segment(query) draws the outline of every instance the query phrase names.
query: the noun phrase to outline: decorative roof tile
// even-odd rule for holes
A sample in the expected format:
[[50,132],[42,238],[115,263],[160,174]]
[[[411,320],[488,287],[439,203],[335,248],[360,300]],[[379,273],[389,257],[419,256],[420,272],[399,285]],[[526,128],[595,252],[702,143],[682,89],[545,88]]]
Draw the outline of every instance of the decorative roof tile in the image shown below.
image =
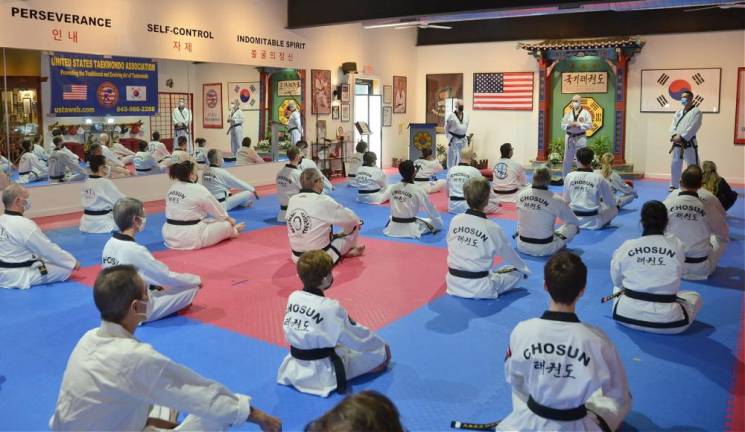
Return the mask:
[[547,40],[536,43],[519,43],[517,47],[530,51],[559,50],[605,49],[606,48],[642,48],[645,42],[641,40],[639,36],[627,36],[623,37],[617,37],[586,39],[567,39]]

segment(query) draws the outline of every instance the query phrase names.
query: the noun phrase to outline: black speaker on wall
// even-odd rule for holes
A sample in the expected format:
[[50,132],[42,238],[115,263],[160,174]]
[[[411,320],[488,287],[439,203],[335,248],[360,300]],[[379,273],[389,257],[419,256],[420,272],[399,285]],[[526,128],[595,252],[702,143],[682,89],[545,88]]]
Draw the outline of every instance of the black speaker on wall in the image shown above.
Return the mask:
[[356,62],[346,62],[341,65],[341,67],[342,71],[346,74],[351,73],[356,73],[357,69]]

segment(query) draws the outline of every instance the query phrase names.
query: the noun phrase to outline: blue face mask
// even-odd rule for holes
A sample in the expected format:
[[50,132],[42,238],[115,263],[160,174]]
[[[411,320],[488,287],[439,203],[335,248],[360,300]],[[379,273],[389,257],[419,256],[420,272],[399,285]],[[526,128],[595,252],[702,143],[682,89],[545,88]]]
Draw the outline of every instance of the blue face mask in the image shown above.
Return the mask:
[[687,105],[688,101],[688,99],[684,97],[680,99],[680,103],[683,105]]

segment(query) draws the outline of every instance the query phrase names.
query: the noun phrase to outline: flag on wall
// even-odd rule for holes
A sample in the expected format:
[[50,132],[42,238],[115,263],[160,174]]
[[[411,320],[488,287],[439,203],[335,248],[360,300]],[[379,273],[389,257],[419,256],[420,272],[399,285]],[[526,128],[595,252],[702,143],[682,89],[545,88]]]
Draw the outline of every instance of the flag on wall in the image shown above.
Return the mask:
[[147,100],[146,93],[146,86],[126,86],[126,101],[143,101]]
[[533,110],[533,72],[507,72],[503,73],[474,73],[473,110]]
[[692,91],[694,95],[694,102],[702,112],[719,112],[721,68],[701,68],[699,69],[660,69],[642,70],[641,79],[641,112],[675,112],[681,109],[680,99],[684,90]]
[[62,100],[79,100],[83,101],[87,100],[87,85],[83,84],[72,84],[70,85],[65,85],[63,88]]
[[236,100],[238,100],[240,105],[240,109],[244,111],[259,110],[260,82],[228,82],[229,98],[229,102]]

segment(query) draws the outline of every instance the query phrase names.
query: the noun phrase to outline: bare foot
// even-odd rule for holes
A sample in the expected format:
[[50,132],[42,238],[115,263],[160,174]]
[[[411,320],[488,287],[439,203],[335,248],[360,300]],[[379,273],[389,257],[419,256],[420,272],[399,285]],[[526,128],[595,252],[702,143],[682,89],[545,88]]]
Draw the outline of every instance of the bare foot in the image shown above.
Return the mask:
[[242,231],[245,229],[245,224],[246,223],[242,222],[235,225],[234,226],[235,234],[236,236]]
[[360,256],[364,253],[365,247],[365,245],[360,245],[350,249],[350,251],[345,255],[348,257],[355,257]]

